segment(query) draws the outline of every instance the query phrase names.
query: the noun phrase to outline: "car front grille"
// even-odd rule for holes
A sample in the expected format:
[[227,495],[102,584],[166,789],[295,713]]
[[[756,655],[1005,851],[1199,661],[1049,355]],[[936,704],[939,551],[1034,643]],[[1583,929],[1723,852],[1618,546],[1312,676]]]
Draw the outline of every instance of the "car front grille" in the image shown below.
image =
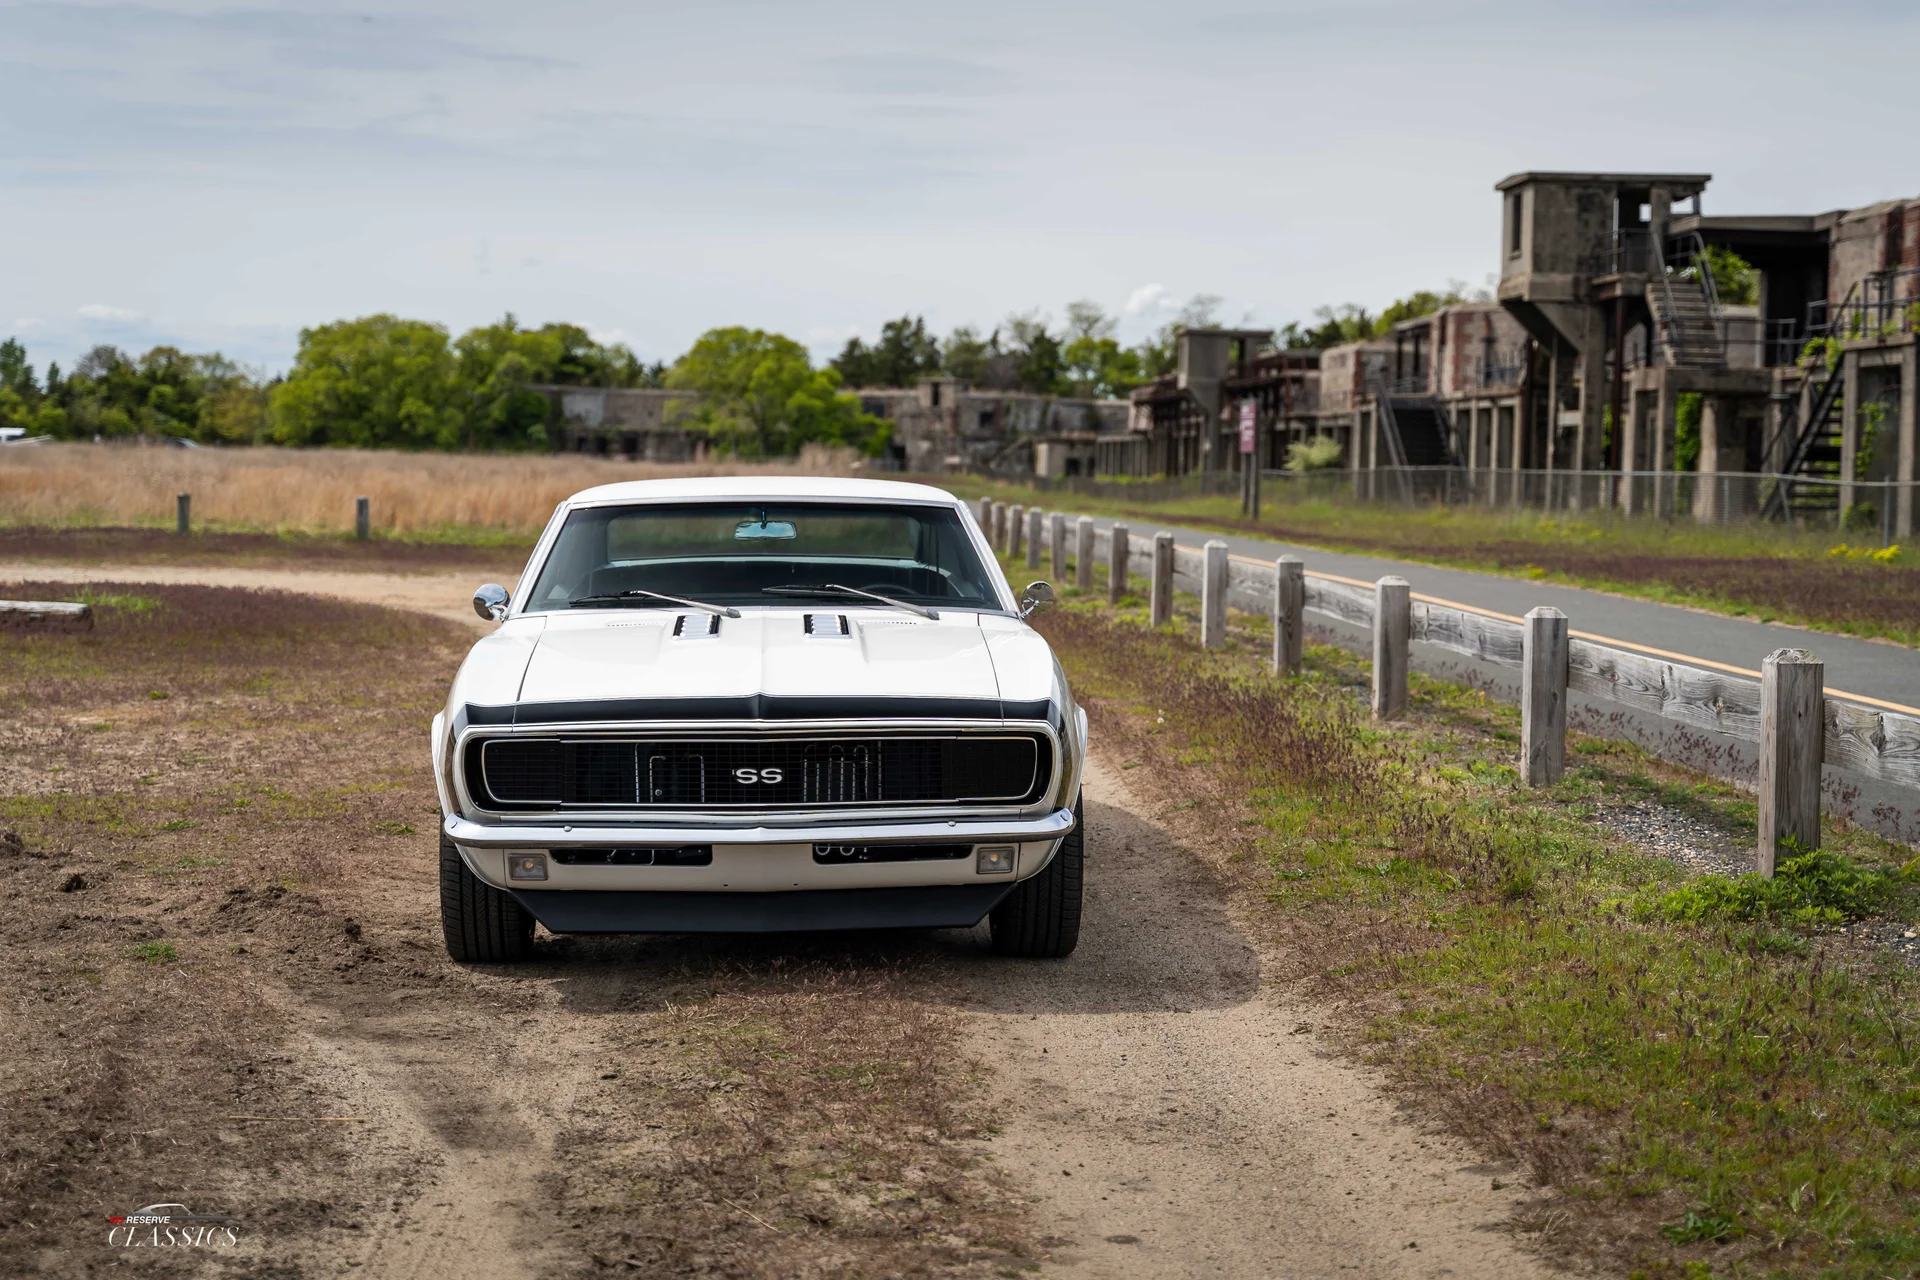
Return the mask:
[[1050,778],[1050,748],[1038,734],[821,738],[762,737],[711,739],[505,738],[475,740],[467,747],[466,772],[470,792],[485,808],[588,807],[737,808],[846,807],[985,801],[1020,803],[1037,800]]

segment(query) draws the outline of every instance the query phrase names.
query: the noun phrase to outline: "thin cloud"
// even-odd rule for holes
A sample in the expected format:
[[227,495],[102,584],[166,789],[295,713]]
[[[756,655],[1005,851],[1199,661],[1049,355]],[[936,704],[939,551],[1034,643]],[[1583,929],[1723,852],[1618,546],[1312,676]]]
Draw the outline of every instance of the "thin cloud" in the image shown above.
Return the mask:
[[130,309],[118,307],[102,303],[90,303],[78,307],[76,313],[82,319],[115,323],[138,323],[146,318],[143,313]]

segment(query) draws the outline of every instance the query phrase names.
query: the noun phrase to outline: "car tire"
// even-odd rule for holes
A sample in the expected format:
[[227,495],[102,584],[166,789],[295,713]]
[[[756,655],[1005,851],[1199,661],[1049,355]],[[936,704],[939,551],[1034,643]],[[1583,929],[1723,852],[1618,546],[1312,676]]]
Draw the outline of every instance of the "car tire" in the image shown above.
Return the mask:
[[1085,829],[1080,801],[1075,800],[1074,825],[1045,869],[1018,884],[990,914],[991,948],[1000,955],[1028,958],[1062,958],[1072,953],[1077,944],[1081,920]]
[[440,895],[444,940],[450,958],[459,963],[510,963],[526,960],[532,953],[534,918],[511,894],[486,884],[471,872],[454,843],[443,832],[440,841]]

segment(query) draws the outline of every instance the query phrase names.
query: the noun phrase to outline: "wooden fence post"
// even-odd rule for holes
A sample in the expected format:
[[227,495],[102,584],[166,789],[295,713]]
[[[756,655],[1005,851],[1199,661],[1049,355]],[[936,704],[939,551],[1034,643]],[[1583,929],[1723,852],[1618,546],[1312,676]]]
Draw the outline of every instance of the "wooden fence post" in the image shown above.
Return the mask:
[[1129,531],[1125,524],[1115,523],[1110,527],[1108,600],[1110,604],[1117,604],[1127,590],[1130,549],[1129,544]]
[[1080,588],[1090,590],[1094,585],[1095,539],[1094,519],[1083,515],[1076,520],[1075,585]]
[[1011,558],[1019,556],[1022,550],[1025,509],[1020,503],[1009,506],[1008,519],[1007,542],[1004,552]]
[[1519,771],[1524,785],[1547,786],[1559,781],[1564,774],[1569,662],[1569,634],[1567,617],[1555,607],[1535,607],[1525,615],[1522,632],[1522,664],[1521,698],[1522,726]]
[[991,545],[997,553],[1005,544],[1007,512],[1005,503],[996,501],[991,504],[990,520],[985,527]]
[[1795,856],[1787,843],[1792,840],[1803,853],[1820,847],[1821,765],[1824,752],[1824,664],[1806,650],[1782,648],[1769,655],[1762,664],[1758,842],[1755,870],[1771,878],[1782,855]]
[[366,496],[359,496],[356,500],[355,533],[358,540],[364,541],[370,539],[370,499]]
[[1050,516],[1048,532],[1052,581],[1064,587],[1067,571],[1066,520],[1064,513],[1056,512]]
[[1273,671],[1276,675],[1298,673],[1303,664],[1305,588],[1303,559],[1292,555],[1281,555],[1276,562],[1274,605]]
[[1029,569],[1038,570],[1040,566],[1043,548],[1042,542],[1045,514],[1038,508],[1033,508],[1027,514],[1027,543],[1026,564]]
[[176,533],[184,536],[190,532],[191,522],[191,493],[178,493],[176,501]]
[[1204,564],[1202,598],[1202,632],[1201,641],[1203,648],[1220,648],[1226,644],[1226,611],[1228,548],[1224,540],[1212,539],[1204,544]]
[[993,499],[989,496],[984,496],[977,500],[976,518],[982,530],[990,533],[991,528]]
[[1172,620],[1173,586],[1175,559],[1174,534],[1162,530],[1154,535],[1150,596],[1150,624],[1154,626],[1164,625]]
[[1410,585],[1404,577],[1390,575],[1378,579],[1373,622],[1373,661],[1371,711],[1375,719],[1394,720],[1404,716],[1407,700],[1408,656],[1411,618]]

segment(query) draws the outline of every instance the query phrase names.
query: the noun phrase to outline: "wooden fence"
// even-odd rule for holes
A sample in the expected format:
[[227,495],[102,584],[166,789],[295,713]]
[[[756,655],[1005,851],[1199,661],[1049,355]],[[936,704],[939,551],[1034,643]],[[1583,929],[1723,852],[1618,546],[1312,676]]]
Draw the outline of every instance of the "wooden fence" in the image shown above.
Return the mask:
[[[1803,649],[1779,649],[1765,658],[1760,681],[1568,637],[1568,620],[1554,608],[1535,609],[1521,622],[1410,598],[1409,583],[1393,576],[1368,587],[1308,572],[1296,556],[1255,564],[1229,557],[1225,542],[1210,540],[1200,552],[1177,547],[1169,531],[1138,539],[1123,525],[1099,532],[1088,517],[1078,517],[1077,583],[1092,586],[1094,562],[1107,563],[1109,600],[1123,596],[1129,574],[1148,579],[1151,621],[1170,622],[1176,589],[1200,595],[1203,645],[1223,645],[1226,609],[1265,614],[1274,621],[1273,670],[1283,675],[1300,669],[1304,612],[1316,613],[1362,628],[1373,636],[1372,713],[1385,720],[1405,714],[1408,644],[1418,641],[1520,673],[1522,721],[1519,769],[1523,782],[1537,787],[1558,781],[1564,770],[1568,693],[1735,738],[1758,748],[1760,817],[1756,869],[1767,876],[1790,841],[1805,849],[1818,848],[1822,764],[1897,786],[1920,789],[1920,718],[1876,710],[1824,695],[1822,662]],[[1000,504],[982,498],[978,511],[982,529],[995,531],[996,545],[1009,552]],[[1055,551],[1055,575],[1063,578],[1064,559]]]

